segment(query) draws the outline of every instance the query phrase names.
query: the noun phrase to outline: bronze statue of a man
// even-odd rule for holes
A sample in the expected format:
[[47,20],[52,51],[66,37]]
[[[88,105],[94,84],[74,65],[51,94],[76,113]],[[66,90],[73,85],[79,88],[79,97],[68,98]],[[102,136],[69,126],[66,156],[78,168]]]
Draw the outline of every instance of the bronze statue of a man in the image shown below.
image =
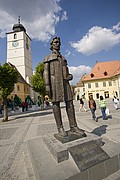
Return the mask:
[[50,49],[52,50],[52,54],[48,55],[44,60],[44,74],[46,89],[46,91],[50,98],[53,104],[53,111],[55,119],[59,134],[64,137],[65,136],[67,136],[67,134],[64,129],[62,119],[60,106],[60,102],[66,101],[65,102],[66,106],[66,110],[69,122],[70,130],[72,133],[76,133],[80,135],[82,136],[80,137],[86,136],[84,132],[84,130],[78,128],[75,116],[75,114],[73,102],[73,97],[69,81],[73,79],[73,77],[71,73],[70,75],[67,65],[67,61],[60,53],[60,44],[61,46],[60,38],[58,37],[54,37],[50,44]]

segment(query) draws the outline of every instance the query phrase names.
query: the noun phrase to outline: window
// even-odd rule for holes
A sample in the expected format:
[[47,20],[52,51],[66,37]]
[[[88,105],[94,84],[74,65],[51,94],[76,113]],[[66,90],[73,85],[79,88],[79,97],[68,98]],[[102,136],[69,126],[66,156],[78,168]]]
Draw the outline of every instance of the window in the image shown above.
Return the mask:
[[89,82],[88,84],[88,88],[91,88],[91,84]]
[[97,93],[96,96],[97,99],[99,99],[99,93]]
[[17,91],[20,91],[20,87],[21,86],[17,85]]
[[103,82],[103,87],[106,87],[106,82]]
[[118,97],[118,92],[116,90],[115,93],[116,97]]
[[95,87],[97,88],[98,87],[98,83],[95,83]]
[[28,37],[26,37],[26,41],[28,44]]
[[26,44],[26,49],[30,50],[29,49],[29,46],[27,42]]
[[112,82],[111,81],[108,82],[110,87],[111,85],[112,87]]
[[17,34],[14,34],[14,39],[17,39]]
[[109,92],[107,91],[105,92],[104,93],[105,98],[109,98]]
[[92,74],[91,72],[91,78],[95,77],[94,76],[93,72]]
[[105,71],[103,74],[106,76],[109,74]]
[[113,84],[115,87],[116,85],[116,81],[114,79]]

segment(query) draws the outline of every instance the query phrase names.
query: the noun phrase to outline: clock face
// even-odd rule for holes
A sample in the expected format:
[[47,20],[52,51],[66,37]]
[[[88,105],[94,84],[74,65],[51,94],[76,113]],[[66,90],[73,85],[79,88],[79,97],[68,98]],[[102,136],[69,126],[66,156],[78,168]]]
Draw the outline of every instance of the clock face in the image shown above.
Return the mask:
[[14,41],[12,44],[12,46],[17,47],[19,43],[18,41]]

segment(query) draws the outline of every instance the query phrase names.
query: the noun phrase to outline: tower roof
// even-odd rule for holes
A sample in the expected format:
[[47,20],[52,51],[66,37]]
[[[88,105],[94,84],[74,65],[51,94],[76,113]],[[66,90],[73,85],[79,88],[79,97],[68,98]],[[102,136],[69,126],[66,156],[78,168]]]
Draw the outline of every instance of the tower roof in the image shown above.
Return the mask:
[[24,26],[20,23],[20,17],[19,15],[18,22],[18,23],[13,25],[13,31],[16,32],[22,31],[26,32],[26,30]]

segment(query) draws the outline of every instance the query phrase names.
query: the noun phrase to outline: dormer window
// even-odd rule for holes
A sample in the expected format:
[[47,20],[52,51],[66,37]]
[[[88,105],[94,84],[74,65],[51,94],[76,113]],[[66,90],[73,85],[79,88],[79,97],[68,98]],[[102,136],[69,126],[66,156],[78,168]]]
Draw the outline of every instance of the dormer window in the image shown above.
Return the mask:
[[105,71],[103,74],[106,76],[109,74]]
[[94,76],[94,74],[92,72],[90,76],[91,76],[92,79]]

